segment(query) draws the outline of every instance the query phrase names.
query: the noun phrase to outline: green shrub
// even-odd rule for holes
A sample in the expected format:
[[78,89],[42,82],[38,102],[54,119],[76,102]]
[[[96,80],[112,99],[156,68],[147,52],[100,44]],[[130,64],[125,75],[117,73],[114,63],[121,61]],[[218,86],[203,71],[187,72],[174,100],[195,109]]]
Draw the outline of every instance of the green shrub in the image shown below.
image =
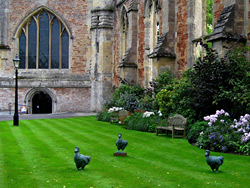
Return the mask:
[[101,121],[110,122],[111,114],[112,113],[108,113],[108,112],[103,110],[103,111],[98,112],[96,117],[98,121]]
[[112,100],[105,106],[108,108],[110,108],[114,106],[121,107],[122,107],[126,110],[133,112],[137,107],[139,99],[143,97],[144,93],[144,89],[139,85],[135,85],[131,86],[127,84],[124,84],[119,87],[119,88],[115,90]]
[[245,47],[243,48],[237,48],[231,51],[227,54],[227,60],[228,68],[227,83],[226,85],[222,85],[219,87],[220,91],[219,94],[214,97],[214,103],[217,105],[224,104],[224,109],[228,111],[234,119],[238,117],[242,114],[249,112],[250,108],[250,90],[249,92],[250,84],[250,63],[248,59],[246,58],[246,54],[249,50],[249,47]]
[[164,116],[164,117],[168,117],[171,114],[181,114],[188,119],[188,123],[190,124],[196,121],[195,116],[195,111],[191,108],[189,107],[191,106],[193,102],[193,98],[191,96],[190,90],[191,84],[190,80],[189,75],[190,70],[186,70],[183,74],[182,78],[180,80],[174,79],[159,92],[156,96],[156,101],[158,104],[160,109]]
[[244,153],[246,155],[250,155],[250,142],[246,143],[240,143],[239,148],[237,151],[237,152],[242,153]]
[[155,110],[159,109],[159,108],[156,103],[155,100],[155,98],[149,95],[145,94],[143,98],[139,99],[138,103],[137,104],[137,109],[142,110],[148,111]]
[[127,130],[128,129],[140,131],[147,132],[155,132],[156,124],[158,118],[159,120],[159,116],[157,115],[153,115],[149,117],[143,117],[143,114],[136,112],[137,113],[133,113],[130,117],[129,115],[125,120]]
[[217,109],[224,109],[230,113],[232,117],[238,117],[242,113],[246,113],[248,109],[248,102],[250,98],[250,92],[246,89],[250,87],[250,76],[249,78],[250,63],[246,57],[246,52],[249,51],[249,48],[239,48],[232,50],[228,52],[225,58],[219,58],[215,51],[207,46],[206,44],[201,43],[206,50],[207,55],[203,58],[199,58],[194,66],[191,70],[189,75],[191,82],[191,86],[190,91],[193,102],[191,106],[195,111],[197,115],[197,119],[201,119],[208,114],[212,114]]
[[158,77],[153,80],[153,84],[152,84],[154,88],[155,93],[157,93],[161,91],[161,89],[162,89],[166,86],[172,84],[173,80],[174,80],[174,76],[171,72],[170,70],[166,70],[166,71],[160,74],[159,75]]
[[188,126],[190,127],[188,128],[189,130],[187,131],[188,133],[186,137],[190,144],[191,143],[196,143],[198,138],[199,137],[201,132],[206,130],[208,127],[208,122],[204,121],[198,121],[193,124]]

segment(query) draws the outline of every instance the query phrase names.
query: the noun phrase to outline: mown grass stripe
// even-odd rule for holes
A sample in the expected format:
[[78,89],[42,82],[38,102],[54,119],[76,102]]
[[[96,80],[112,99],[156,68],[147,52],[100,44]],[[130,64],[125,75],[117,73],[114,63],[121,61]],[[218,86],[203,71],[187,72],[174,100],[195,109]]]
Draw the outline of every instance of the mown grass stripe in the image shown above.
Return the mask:
[[[155,143],[152,145],[148,145],[150,146],[146,148],[154,148],[154,150],[156,150],[158,154],[163,154],[163,156],[164,156],[168,156],[167,157],[166,161],[171,161],[171,162],[175,167],[178,163],[177,164],[175,159],[180,159],[179,164],[180,168],[186,167],[188,170],[188,167],[195,166],[197,167],[197,176],[195,177],[201,177],[202,181],[207,179],[207,176],[205,172],[204,176],[199,176],[200,170],[201,167],[203,171],[204,170],[208,172],[206,173],[210,173],[210,169],[209,168],[206,164],[205,162],[204,151],[198,149],[191,146],[189,148],[188,152],[184,152],[188,148],[181,146],[185,144],[179,144],[184,141],[183,140],[177,139],[168,139],[167,141],[165,136],[161,138],[159,137],[156,137],[159,138],[166,142],[168,142],[170,146],[166,148],[165,149],[165,155],[164,152],[159,152],[159,151],[164,148],[160,148],[161,143]],[[199,154],[193,162],[194,163],[190,164],[190,160],[185,159],[185,157],[191,157],[196,155]],[[152,140],[156,138],[154,134],[150,136],[153,136]],[[170,153],[172,154],[170,155],[166,155],[166,151]],[[177,151],[176,152],[174,148],[178,148],[179,151]],[[187,175],[191,175],[190,174],[187,169]],[[199,163],[196,161],[199,161],[201,160],[204,161]],[[148,133],[144,136],[148,138]],[[159,155],[154,157],[159,158]],[[78,119],[77,121],[83,121],[79,119]],[[219,181],[217,181],[217,186],[219,183]],[[185,139],[184,142],[188,142]],[[138,142],[136,144],[138,147]],[[164,164],[168,166],[170,165],[166,164]],[[168,148],[172,148],[173,149],[170,149]],[[184,151],[183,152],[180,152],[180,151]],[[138,136],[139,132],[137,135]],[[145,133],[140,133],[143,134]]]
[[[123,174],[123,176],[132,175],[137,175],[135,174],[128,174],[128,171],[122,169],[128,169],[128,163],[124,165],[123,166],[123,167],[116,169],[114,167],[115,165],[117,166],[118,164],[112,164],[112,162],[108,160],[112,154],[113,151],[109,152],[107,152],[109,153],[105,156],[104,152],[102,152],[98,155],[103,159],[92,159],[93,163],[97,162],[98,163],[102,165],[102,168],[108,168],[113,169],[111,175],[105,175],[111,179],[113,172],[119,174],[119,175]],[[54,132],[54,133],[58,131],[64,131],[65,128],[60,127],[60,123],[56,122],[58,123],[53,123],[53,126],[48,127]],[[70,133],[70,131],[76,134],[78,134],[82,136],[86,135],[88,133],[82,133],[76,132],[74,131],[74,127],[71,126],[71,128],[66,129],[67,132]],[[88,138],[85,138],[86,141],[86,139],[89,141],[94,139],[90,137]],[[108,151],[108,147],[104,147],[103,150],[103,151]],[[98,141],[102,141],[100,140],[96,140],[97,137],[96,136],[94,140],[98,142]],[[134,168],[134,165],[132,165],[132,168]],[[96,130],[98,129],[94,129],[94,131]],[[145,165],[149,165],[148,163]],[[93,136],[93,131],[92,134]],[[132,170],[131,172],[133,172]],[[126,183],[125,181],[124,183]],[[94,160],[96,161],[93,161]]]
[[[24,187],[39,187],[36,183],[35,178],[30,174],[31,168],[25,159],[25,157],[22,149],[23,149],[17,139],[16,134],[20,131],[19,127],[11,126],[13,125],[9,122],[8,121],[8,126],[5,127],[0,137],[1,139],[2,146],[9,146],[7,147],[2,148],[3,156],[4,154],[3,161],[3,174],[4,178],[1,184],[4,187],[18,187],[21,185]],[[26,181],[26,179],[31,179],[32,183],[30,181]]]
[[[17,135],[22,143],[22,147],[25,154],[26,161],[31,165],[32,169],[31,173],[36,177],[39,185],[46,183],[48,184],[48,187],[52,187],[55,186],[51,186],[51,182],[55,183],[57,186],[59,182],[60,184],[60,178],[51,178],[51,167],[52,169],[54,164],[51,158],[55,161],[55,157],[58,163],[59,160],[57,159],[59,159],[54,153],[43,141],[43,139],[39,139],[38,134],[39,136],[39,132],[36,132],[36,134],[29,129],[29,123],[24,121],[20,129],[22,131],[22,135],[20,134]],[[57,165],[55,165],[55,170],[53,169],[54,172],[57,168]],[[47,171],[49,173],[43,173]]]
[[[48,166],[45,168],[49,168],[52,172],[53,170],[58,173],[55,174],[61,173],[62,178],[61,176],[60,180],[59,178],[53,175],[49,178],[50,184],[47,184],[52,187],[59,184],[55,184],[55,182],[50,182],[56,179],[57,181],[58,179],[61,184],[70,186],[74,186],[74,181],[68,181],[66,180],[70,177],[70,179],[74,179],[75,173],[75,165],[73,159],[74,152],[74,147],[70,147],[71,143],[55,132],[48,129],[49,128],[43,125],[47,125],[46,121],[42,123],[34,121],[33,122],[33,123],[31,131],[39,140],[43,141],[44,146],[42,147],[47,150],[50,155],[47,159],[48,163],[49,164],[54,163],[58,164],[58,163],[62,165],[58,166],[54,166],[48,167]],[[83,174],[77,174],[78,178],[82,179],[84,183],[89,184],[90,186],[94,184],[95,181],[94,181],[92,177],[89,177],[83,180],[81,176],[78,176]],[[69,175],[68,173],[70,173],[70,176]]]
[[[91,165],[93,163],[95,163],[100,164],[101,168],[106,168],[113,169],[113,167],[109,160],[107,160],[111,155],[113,153],[109,152],[107,156],[106,155],[105,157],[102,152],[100,156],[101,157],[105,159],[92,159]],[[50,128],[52,133],[58,136],[58,131],[64,133],[65,131],[69,134],[71,132],[77,135],[77,134],[81,135],[81,138],[84,134],[83,133],[81,134],[77,132],[70,130],[72,129],[67,129],[60,127],[60,123],[56,122],[58,123],[53,123],[53,126],[49,126],[48,128]],[[124,174],[123,177],[129,175],[127,171],[125,170],[118,169],[118,171],[114,173],[121,174],[119,175]],[[83,139],[88,140],[88,143],[91,139],[94,140],[91,137],[89,138],[85,138]],[[111,177],[113,176],[105,175],[109,177],[108,180],[110,180],[110,178],[115,179]],[[108,181],[105,181],[105,185],[108,186]],[[107,148],[103,148],[103,151],[107,151]],[[97,183],[99,180],[95,178]],[[112,171],[110,174],[111,174],[114,172]],[[97,166],[99,169],[98,165]],[[95,176],[96,178],[96,173]],[[91,144],[90,142],[89,144]],[[94,144],[96,144],[95,142]],[[102,154],[103,156],[101,156]],[[73,150],[73,147],[72,148]]]
[[0,187],[4,187],[7,183],[5,182],[4,169],[5,171],[4,166],[4,159],[5,155],[4,154],[4,150],[5,148],[2,140],[3,138],[3,134],[6,134],[6,130],[5,127],[9,126],[7,121],[6,123],[5,121],[4,125],[0,125],[1,126],[0,137],[0,180],[1,184],[0,182]]
[[[135,163],[140,164],[140,166],[145,166],[147,168],[151,167],[152,168],[156,165],[152,163],[153,158],[158,158],[162,157],[158,155],[156,156],[154,155],[152,159],[152,151],[149,151],[146,153],[151,153],[151,158],[147,160],[140,158],[143,160],[136,160],[135,162],[131,164],[131,168],[132,166],[133,168]],[[77,133],[73,130],[75,130],[75,126],[72,124],[76,124],[73,122],[70,123],[73,125],[69,125],[69,123],[67,123],[67,129],[64,128],[66,127],[60,127],[60,124],[62,123],[54,122],[53,121],[53,125],[54,126],[49,127],[51,128],[53,127],[53,131],[56,126],[59,130],[65,129],[66,132],[72,131],[70,132],[75,132],[77,134],[81,134],[79,135],[83,136],[87,134],[85,131],[82,133]],[[121,165],[121,169],[127,169],[129,164],[127,160],[122,167],[122,163]],[[140,170],[145,171],[145,177],[147,177],[147,171],[144,170],[146,169],[142,169]],[[100,130],[98,129],[93,129],[93,126],[92,128],[94,132],[98,132],[95,130]],[[93,137],[89,138],[88,137],[88,141],[91,140],[93,140]],[[164,165],[163,161],[162,163],[160,163],[158,162],[157,164]],[[94,140],[100,141],[100,139],[98,140],[96,136]],[[157,178],[157,176],[155,176],[151,178]],[[93,132],[90,134],[93,136]],[[178,166],[184,166],[182,164]],[[164,157],[164,159],[165,159],[167,160],[168,159]],[[179,162],[181,161],[177,161],[175,163]],[[106,152],[106,149],[102,149],[105,150]],[[118,172],[121,173],[121,172],[122,171]],[[52,120],[47,120],[50,121]],[[152,148],[150,149],[152,150]],[[188,176],[188,174],[186,175]],[[188,178],[190,177],[186,177]],[[165,164],[166,166],[166,163]]]
[[[156,137],[155,134],[128,130],[124,129],[118,125],[113,125],[103,122],[97,122],[94,117],[80,117],[78,118],[42,120],[28,120],[23,124],[20,125],[23,135],[18,138],[32,144],[30,147],[37,154],[42,166],[39,170],[41,174],[34,172],[38,182],[42,182],[40,187],[92,187],[96,188],[111,187],[153,187],[151,188],[160,187],[248,187],[250,182],[248,169],[250,164],[249,157],[222,154],[225,158],[225,162],[221,168],[219,173],[212,173],[205,161],[204,151],[189,145],[185,139],[172,139],[164,135]],[[76,145],[80,147],[82,154],[89,154],[92,158],[91,163],[81,172],[76,172],[73,157],[73,150]],[[112,156],[116,149],[115,143],[119,132],[123,133],[123,138],[129,141],[129,146],[125,149],[128,153],[128,157],[122,158]],[[43,177],[49,177],[50,182],[44,182]],[[60,176],[59,182],[54,181]],[[2,130],[0,121],[0,135]],[[220,155],[217,152],[211,154]],[[58,158],[58,161],[51,159]],[[1,147],[7,147],[2,145]]]

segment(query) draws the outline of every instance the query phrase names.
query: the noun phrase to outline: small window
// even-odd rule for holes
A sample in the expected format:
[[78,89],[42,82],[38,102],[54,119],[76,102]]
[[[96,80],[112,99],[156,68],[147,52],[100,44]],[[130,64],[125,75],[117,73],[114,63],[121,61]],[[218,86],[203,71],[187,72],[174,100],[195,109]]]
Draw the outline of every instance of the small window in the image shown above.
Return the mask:
[[159,41],[160,35],[160,25],[158,21],[157,23],[157,41]]
[[99,53],[99,42],[96,42],[96,53]]
[[69,69],[69,35],[62,22],[60,22],[54,14],[45,10],[41,10],[41,11],[31,17],[29,21],[23,27],[19,37],[19,48],[20,64],[20,68],[25,69]]

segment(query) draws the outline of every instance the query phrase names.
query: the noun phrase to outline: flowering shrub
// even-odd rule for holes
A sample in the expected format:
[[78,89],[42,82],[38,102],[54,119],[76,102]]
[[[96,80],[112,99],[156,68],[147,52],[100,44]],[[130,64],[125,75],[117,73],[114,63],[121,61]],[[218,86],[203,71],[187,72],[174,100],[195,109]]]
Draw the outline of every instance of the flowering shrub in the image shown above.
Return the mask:
[[204,117],[204,121],[208,121],[208,128],[200,133],[200,135],[196,144],[198,147],[208,149],[215,151],[220,151],[225,152],[231,149],[230,142],[231,139],[232,141],[233,129],[229,126],[233,123],[232,122],[229,117],[229,114],[222,109],[221,111],[217,110],[215,114],[208,116]]
[[109,108],[108,113],[118,112],[119,111],[123,110],[123,108],[121,107],[111,107],[113,108]]
[[204,131],[200,132],[200,135],[196,144],[198,147],[214,151],[229,152],[239,152],[249,154],[250,150],[247,146],[249,146],[250,134],[249,122],[250,120],[250,115],[246,114],[245,116],[241,116],[239,121],[235,120],[232,122],[229,117],[231,115],[223,110],[217,110],[215,114],[208,116],[204,117],[204,120],[208,122],[208,127]]
[[237,132],[241,133],[242,134],[241,141],[246,143],[247,142],[250,140],[250,125],[249,127],[250,116],[249,114],[245,114],[245,116],[241,116],[239,121],[238,122],[235,118],[234,123],[235,124],[231,125],[231,128],[233,128],[237,130]]

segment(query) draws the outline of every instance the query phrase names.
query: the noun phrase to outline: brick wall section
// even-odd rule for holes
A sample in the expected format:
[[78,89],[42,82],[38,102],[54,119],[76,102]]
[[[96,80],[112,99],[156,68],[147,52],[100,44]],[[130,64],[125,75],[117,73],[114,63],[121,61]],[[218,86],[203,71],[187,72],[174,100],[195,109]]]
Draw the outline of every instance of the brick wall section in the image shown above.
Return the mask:
[[[249,7],[249,10],[248,15],[248,19],[250,19],[250,8]],[[248,5],[249,3],[249,6],[250,7],[250,1],[250,0],[249,0]]]
[[138,25],[139,25],[138,32],[138,83],[142,86],[143,86],[145,77],[144,76],[144,65],[145,47],[145,27],[143,15],[144,15],[144,1],[139,1],[139,7],[138,18],[139,16]]
[[[163,27],[162,29],[163,23],[163,12],[165,9],[166,8],[161,8],[160,11],[159,25],[160,26],[159,31],[160,36],[162,35],[162,31]],[[160,5],[163,5],[163,0],[161,0],[160,3]]]
[[188,15],[187,8],[188,0],[178,0],[177,3],[178,8],[177,15],[177,47],[176,51],[177,57],[177,75],[181,77],[181,73],[187,68],[187,50],[188,34],[188,30],[187,21]]
[[217,21],[219,18],[221,13],[224,8],[224,0],[214,0],[213,5],[213,26],[215,26],[217,22]]
[[[86,69],[87,58],[86,55],[90,49],[91,41],[91,37],[89,29],[87,23],[87,11],[88,7],[87,6],[86,1],[80,0],[62,0],[58,1],[54,0],[53,1],[49,1],[45,4],[41,3],[45,1],[33,0],[34,1],[26,0],[17,0],[11,1],[10,8],[10,30],[9,34],[10,42],[13,36],[14,32],[17,27],[21,22],[27,15],[29,13],[35,9],[42,5],[46,6],[56,12],[68,25],[72,32],[74,38],[72,42],[72,48],[70,49],[70,53],[72,58],[70,61],[70,66],[72,70],[72,73],[84,73],[90,71]],[[14,43],[12,41],[11,45],[12,49],[14,47]]]
[[91,108],[90,104],[91,98],[90,100],[90,95],[91,91],[90,88],[54,88],[56,89],[51,89],[55,94],[57,97],[57,112],[87,112],[85,111],[89,112]]
[[[90,88],[55,88],[53,89],[49,89],[56,95],[57,101],[56,108],[56,112],[83,112],[90,111]],[[0,111],[8,111],[9,109],[9,103],[11,103],[11,107],[12,111],[14,110],[15,92],[15,88],[0,88]],[[18,100],[19,108],[20,110],[20,105],[24,105],[24,100],[26,95],[30,89],[28,88],[19,88],[18,91]]]
[[12,106],[12,108],[14,107],[15,95],[14,97],[15,93],[15,88],[11,89],[7,88],[0,88],[0,111],[8,111],[8,104],[10,103],[14,103],[10,105]]

